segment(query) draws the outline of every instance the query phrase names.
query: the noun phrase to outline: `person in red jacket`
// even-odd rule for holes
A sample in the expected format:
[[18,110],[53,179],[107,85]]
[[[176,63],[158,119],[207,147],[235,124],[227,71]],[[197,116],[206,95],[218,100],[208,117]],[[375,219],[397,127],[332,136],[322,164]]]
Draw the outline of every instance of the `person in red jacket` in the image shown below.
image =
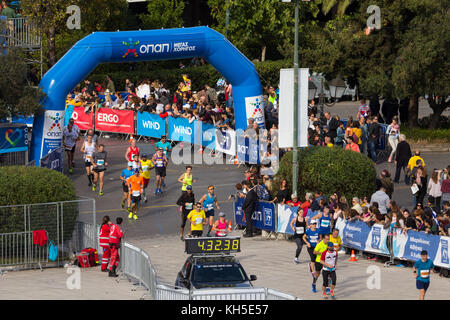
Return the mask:
[[110,228],[112,223],[109,216],[104,216],[100,230],[99,237],[99,244],[102,249],[103,253],[102,257],[101,270],[102,272],[106,272],[107,270],[108,265],[111,252],[109,245]]
[[120,248],[121,238],[123,237],[123,233],[120,226],[123,220],[120,216],[116,220],[116,224],[111,224],[109,240],[109,245],[111,252],[111,256],[108,269],[109,271],[109,277],[119,277],[116,273],[116,269],[120,260],[118,249]]

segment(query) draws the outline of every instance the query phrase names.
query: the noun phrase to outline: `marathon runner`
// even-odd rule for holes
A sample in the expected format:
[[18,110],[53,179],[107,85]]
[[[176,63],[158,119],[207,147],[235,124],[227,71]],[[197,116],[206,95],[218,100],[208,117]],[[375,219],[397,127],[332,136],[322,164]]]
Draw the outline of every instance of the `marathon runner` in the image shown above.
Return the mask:
[[133,171],[136,170],[141,171],[141,163],[139,159],[139,155],[135,154],[134,156],[133,154],[133,161],[132,159],[133,167]]
[[343,243],[339,235],[339,231],[337,228],[333,228],[332,233],[330,236],[330,241],[334,244],[334,248],[337,253],[342,247]]
[[313,282],[313,292],[316,292],[316,282],[320,275],[320,272],[323,266],[320,262],[322,253],[327,250],[328,246],[329,238],[329,234],[324,234],[322,240],[315,246],[313,254],[316,255],[315,264],[315,272]]
[[135,170],[133,175],[127,179],[130,194],[131,200],[131,206],[128,217],[129,219],[134,218],[134,221],[138,219],[137,215],[140,199],[141,201],[141,195],[143,191],[143,178],[140,174],[139,170]]
[[93,162],[93,170],[94,174],[93,189],[91,190],[95,191],[96,189],[97,183],[99,180],[99,188],[100,186],[99,195],[102,196],[103,194],[104,174],[108,165],[107,161],[107,153],[104,149],[104,145],[100,143],[98,151],[94,153]]
[[177,201],[177,205],[182,206],[180,207],[181,215],[180,238],[183,242],[184,238],[184,229],[185,227],[188,214],[193,210],[193,208],[195,201],[195,197],[191,186],[187,186],[185,194],[184,192]]
[[322,291],[323,291],[322,295],[324,299],[327,299],[326,289],[328,285],[330,277],[332,281],[330,293],[332,299],[336,298],[334,294],[334,289],[336,285],[336,276],[337,262],[338,254],[334,248],[334,244],[331,241],[327,243],[327,250],[322,253],[320,257],[320,262],[323,267],[322,276],[323,274],[323,284]]
[[419,300],[424,300],[426,292],[428,289],[430,283],[430,279],[429,277],[431,270],[435,273],[437,272],[434,270],[435,266],[432,260],[428,258],[428,254],[426,250],[422,250],[421,253],[421,259],[416,261],[413,268],[414,276],[416,279],[416,287],[420,292]]
[[197,180],[193,179],[192,170],[192,166],[188,165],[187,167],[186,165],[186,172],[184,173],[179,177],[178,182],[182,183],[182,192],[186,192],[186,188],[188,185],[192,187],[192,183],[195,183],[196,181]]
[[195,206],[195,209],[191,210],[187,217],[190,221],[191,229],[191,235],[194,237],[201,237],[203,233],[203,225],[207,225],[207,222],[204,210],[202,210],[202,203],[198,202],[197,202]]
[[218,210],[220,210],[220,206],[219,206],[217,198],[214,192],[215,187],[211,185],[208,187],[208,191],[204,196],[203,194],[202,198],[198,201],[203,204],[203,210],[204,208],[206,218],[209,222],[209,229],[207,235],[209,238],[211,230],[214,224],[214,206],[216,206]]
[[328,205],[325,205],[322,212],[312,217],[312,219],[319,219],[319,224],[318,226],[320,239],[322,239],[325,234],[330,234],[331,232],[331,217],[330,210]]
[[294,232],[294,239],[297,245],[297,249],[295,254],[294,261],[295,265],[300,263],[298,259],[299,256],[302,250],[303,244],[304,244],[303,237],[305,233],[307,224],[306,221],[305,217],[303,215],[304,210],[303,209],[299,207],[297,213],[297,217],[293,218],[290,223],[291,228]]
[[227,236],[228,222],[225,218],[226,214],[224,212],[220,212],[219,215],[219,220],[218,220],[214,223],[213,230],[217,231],[216,232],[216,237],[223,237]]
[[154,166],[151,160],[147,158],[147,154],[143,153],[140,161],[141,169],[141,175],[143,178],[144,184],[143,195],[145,204],[147,201],[146,193],[146,189],[148,186],[149,181],[151,176],[150,172],[154,167]]
[[[155,148],[156,146],[156,149],[162,148],[165,155],[168,160],[169,158],[169,152],[172,151],[171,143],[167,142],[166,136],[164,135],[162,135],[160,141],[156,143]],[[162,187],[166,187],[164,180],[162,183]],[[167,163],[166,168],[168,165]]]
[[65,150],[66,150],[67,154],[69,173],[73,173],[72,172],[74,165],[74,156],[76,144],[77,140],[79,140],[79,134],[80,134],[78,126],[74,124],[74,120],[72,117],[69,121],[68,125],[63,129],[63,138],[62,142]]
[[157,195],[158,193],[162,193],[162,189],[161,188],[165,178],[166,174],[166,167],[168,163],[168,159],[167,158],[164,154],[162,148],[159,148],[152,158],[152,161],[155,167],[156,181],[156,188],[154,194]]
[[314,254],[314,249],[316,246],[319,240],[319,233],[317,229],[317,221],[312,219],[309,227],[303,236],[303,239],[307,246],[307,249],[310,256],[310,259],[309,268],[312,275],[315,280],[312,285],[312,291],[317,293],[315,284],[316,283],[315,270],[315,263],[316,257]]
[[137,140],[133,139],[131,141],[131,146],[127,148],[125,155],[125,158],[127,162],[133,161],[134,159],[134,155],[140,155],[140,151],[139,147],[136,146],[136,141]]
[[[81,152],[83,153],[83,156],[85,164],[86,172],[89,182],[88,186],[92,186],[93,181],[94,177],[92,169],[93,157],[94,153],[96,152],[96,148],[95,144],[92,140],[92,136],[88,135],[81,148]],[[95,191],[95,189],[92,190]]]
[[128,166],[122,172],[120,176],[121,181],[122,179],[123,196],[121,206],[124,210],[125,206],[125,201],[127,201],[127,210],[130,211],[131,201],[128,185],[127,181],[129,177],[133,176],[134,174],[133,166],[133,162],[128,162]]

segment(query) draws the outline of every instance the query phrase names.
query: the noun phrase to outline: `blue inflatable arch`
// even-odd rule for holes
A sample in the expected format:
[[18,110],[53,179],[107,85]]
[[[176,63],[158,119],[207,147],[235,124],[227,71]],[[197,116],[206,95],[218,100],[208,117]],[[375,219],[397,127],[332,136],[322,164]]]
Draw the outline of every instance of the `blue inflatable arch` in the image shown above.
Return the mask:
[[262,107],[262,90],[258,74],[253,64],[221,34],[207,27],[115,32],[95,32],[76,43],[44,76],[41,81],[40,86],[47,96],[43,103],[45,112],[39,116],[35,117],[32,141],[32,158],[39,166],[40,159],[50,151],[61,145],[63,120],[66,95],[93,70],[99,63],[117,62],[128,62],[181,59],[196,57],[203,57],[223,75],[233,86],[233,95],[235,110],[236,129],[245,129],[247,125],[247,119],[253,117],[260,126],[264,126],[264,113]]

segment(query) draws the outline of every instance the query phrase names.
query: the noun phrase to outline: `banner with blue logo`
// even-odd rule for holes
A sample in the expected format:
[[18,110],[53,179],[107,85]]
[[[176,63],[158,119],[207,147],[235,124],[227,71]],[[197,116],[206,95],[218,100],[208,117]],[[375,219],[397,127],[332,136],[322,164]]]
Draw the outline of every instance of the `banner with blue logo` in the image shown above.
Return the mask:
[[12,123],[25,124],[26,124],[28,128],[33,127],[34,116],[22,116],[18,115],[20,116],[13,116],[11,121]]
[[168,132],[169,136],[169,140],[189,142],[189,143],[194,144],[195,142],[195,128],[196,126],[195,121],[190,124],[188,119],[182,118],[177,118],[169,117],[169,130]]
[[215,149],[215,130],[216,132],[214,125],[206,123],[201,122],[196,120],[195,122],[194,120],[195,126],[195,143],[198,145],[202,145],[203,147],[207,147],[211,149]]
[[236,155],[236,135],[234,130],[221,130],[217,129],[215,132],[216,139],[215,140],[215,149],[219,152],[234,156]]
[[259,147],[260,147],[258,139],[253,139],[241,133],[242,134],[237,134],[236,141],[237,152],[237,156],[239,161],[248,163],[253,164],[260,164]]
[[59,147],[48,154],[40,160],[40,165],[41,167],[45,167],[49,169],[54,170],[61,172],[63,171],[63,148]]
[[[274,232],[276,230],[275,225],[275,205],[268,202],[263,201],[259,201],[257,209],[252,216],[252,220],[253,226],[259,229],[270,231]],[[244,220],[244,213],[242,210],[242,206],[244,202],[244,198],[240,198],[234,203],[235,213],[235,222],[236,224],[245,226],[247,224]]]
[[365,251],[366,247],[367,240],[370,232],[370,227],[366,223],[359,221],[355,221],[351,222],[347,222],[342,232],[342,237],[343,245],[356,249],[363,251]]
[[292,207],[282,204],[278,204],[277,207],[278,211],[277,232],[287,234],[291,234],[293,236],[294,232],[290,226],[290,222],[296,217],[298,209],[298,207]]
[[28,126],[11,125],[10,127],[0,127],[0,153],[6,153],[15,152],[28,151]]
[[146,112],[137,112],[137,135],[146,136],[156,138],[161,138],[161,136],[166,134],[166,120],[161,118],[159,115]]
[[[427,234],[423,232],[418,232],[410,230],[406,234],[401,232],[401,230],[396,230],[398,231],[394,237],[394,254],[396,254],[396,257],[401,258],[408,260],[416,261],[420,259],[420,252],[423,250],[427,250],[428,256],[431,260],[435,260],[438,253],[438,249],[443,246],[440,241],[440,236],[435,235]],[[442,256],[442,255],[439,251],[439,255]],[[444,261],[446,260],[444,257]]]

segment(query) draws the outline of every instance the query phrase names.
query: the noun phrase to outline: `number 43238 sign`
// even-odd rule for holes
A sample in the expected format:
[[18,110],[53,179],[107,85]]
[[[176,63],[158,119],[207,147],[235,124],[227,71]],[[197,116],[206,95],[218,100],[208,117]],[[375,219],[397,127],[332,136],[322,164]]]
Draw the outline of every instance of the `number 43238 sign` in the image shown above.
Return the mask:
[[193,254],[206,253],[204,254],[213,253],[219,253],[240,252],[240,237],[225,237],[213,238],[207,237],[209,238],[189,238],[185,239],[185,252],[189,254]]

